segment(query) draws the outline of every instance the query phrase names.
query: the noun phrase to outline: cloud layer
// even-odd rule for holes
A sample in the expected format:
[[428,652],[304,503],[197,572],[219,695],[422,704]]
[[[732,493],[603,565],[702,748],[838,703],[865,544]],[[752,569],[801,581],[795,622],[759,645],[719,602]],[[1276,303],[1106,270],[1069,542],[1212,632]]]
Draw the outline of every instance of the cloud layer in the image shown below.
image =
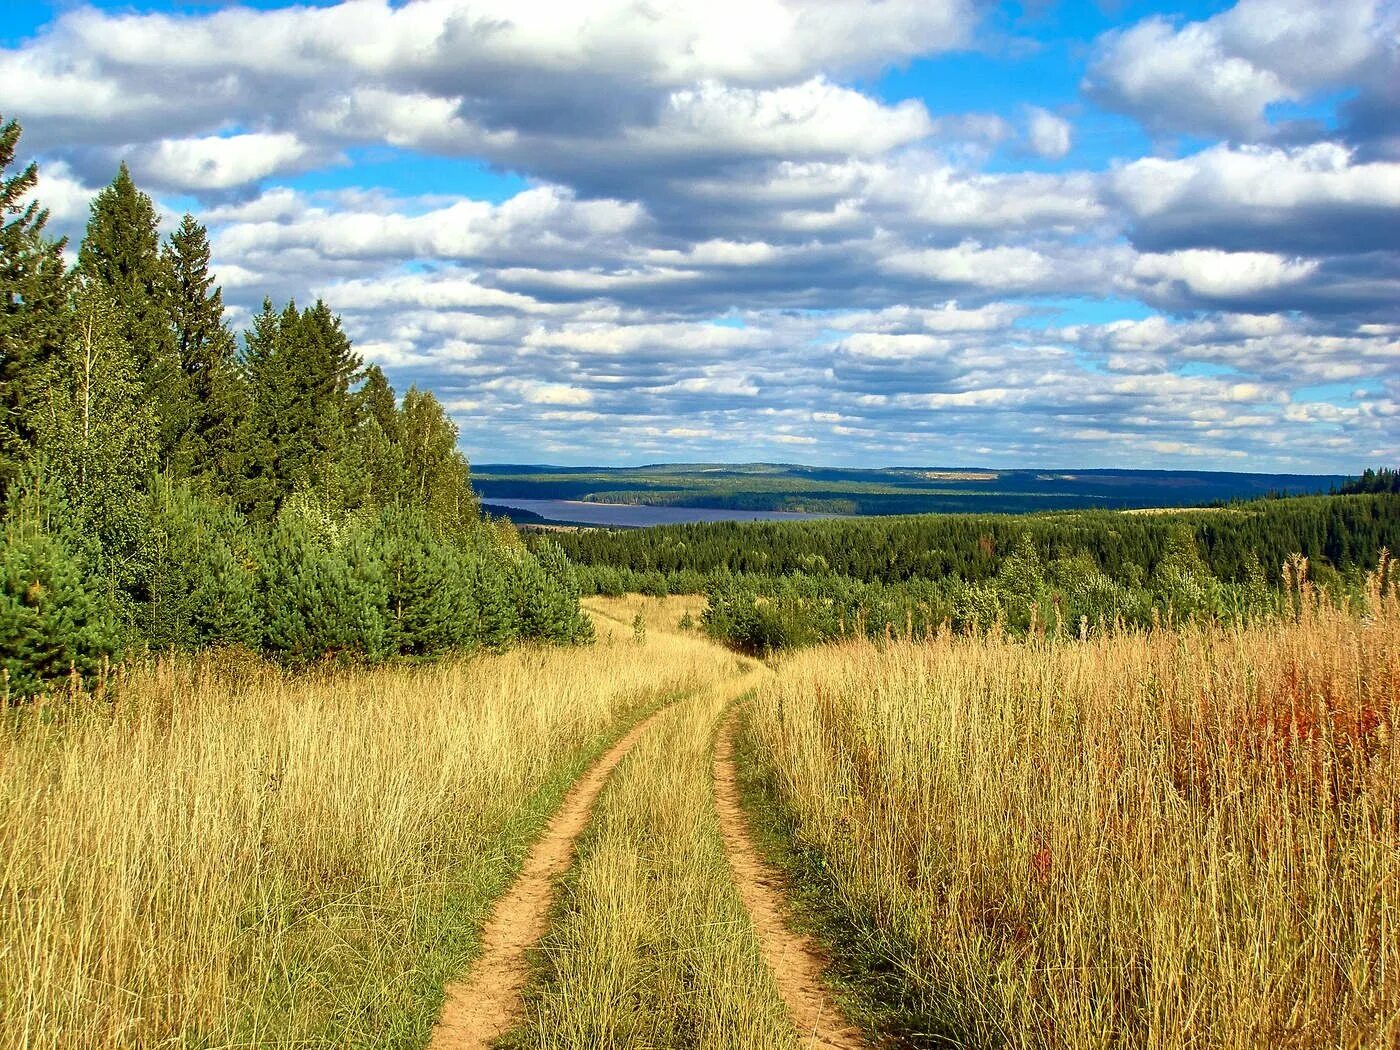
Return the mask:
[[[1156,14],[1095,36],[1073,97],[1006,97],[992,110],[949,111],[938,91],[893,90],[881,74],[903,65],[935,76],[941,61],[1000,48],[998,61],[1049,42],[990,34],[985,6],[959,0],[505,3],[500,0],[351,0],[331,7],[122,14],[77,7],[0,54],[0,112],[24,122],[26,146],[44,163],[40,195],[61,228],[79,232],[90,196],[122,158],[172,212],[192,205],[211,226],[220,276],[237,319],[267,295],[328,298],[368,357],[385,365],[396,383],[430,385],[450,407],[474,459],[591,461],[775,458],[870,463],[1202,466],[1346,470],[1400,455],[1400,155],[1393,112],[1399,68],[1394,5],[1368,1],[1246,0],[1203,22]],[[1101,148],[1091,131],[1116,113],[1138,123],[1151,149]],[[439,173],[431,190],[414,189],[422,165]]]

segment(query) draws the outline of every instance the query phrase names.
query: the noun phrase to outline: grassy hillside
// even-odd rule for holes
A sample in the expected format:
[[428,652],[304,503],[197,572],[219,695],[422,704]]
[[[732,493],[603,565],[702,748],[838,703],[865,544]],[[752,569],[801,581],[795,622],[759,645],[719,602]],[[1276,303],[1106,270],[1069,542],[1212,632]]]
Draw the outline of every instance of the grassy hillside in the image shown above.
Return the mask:
[[0,1046],[31,1049],[111,1046],[421,1046],[437,1012],[444,982],[468,966],[486,909],[511,879],[528,845],[588,759],[640,714],[727,671],[732,657],[655,632],[641,645],[519,651],[420,668],[293,676],[269,665],[177,660],[135,672],[113,703],[80,695],[6,713],[0,744],[0,1030]]
[[943,635],[922,645],[852,642],[789,657],[747,710],[750,795],[799,894],[804,919],[822,931],[867,1024],[907,1045],[1077,1049],[1119,1047],[1394,1047],[1400,1039],[1400,755],[1393,736],[1400,717],[1400,603],[1373,593],[1364,619],[1306,604],[1298,621],[1232,629],[1196,627],[1055,643]]

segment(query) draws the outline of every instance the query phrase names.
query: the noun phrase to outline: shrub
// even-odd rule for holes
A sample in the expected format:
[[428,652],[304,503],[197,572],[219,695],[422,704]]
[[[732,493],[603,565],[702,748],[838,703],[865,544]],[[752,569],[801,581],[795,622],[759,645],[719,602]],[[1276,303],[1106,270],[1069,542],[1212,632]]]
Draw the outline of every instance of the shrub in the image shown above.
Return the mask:
[[121,652],[121,632],[110,605],[87,583],[81,563],[57,536],[13,521],[0,538],[0,666],[5,672],[4,696],[9,703],[38,694],[73,673],[90,685]]
[[384,614],[389,602],[383,569],[372,543],[355,534],[336,542],[318,535],[312,524],[295,514],[283,513],[274,526],[264,560],[261,584],[265,646],[275,654],[293,662],[305,662],[325,656],[351,654],[374,660],[384,656],[387,627]]

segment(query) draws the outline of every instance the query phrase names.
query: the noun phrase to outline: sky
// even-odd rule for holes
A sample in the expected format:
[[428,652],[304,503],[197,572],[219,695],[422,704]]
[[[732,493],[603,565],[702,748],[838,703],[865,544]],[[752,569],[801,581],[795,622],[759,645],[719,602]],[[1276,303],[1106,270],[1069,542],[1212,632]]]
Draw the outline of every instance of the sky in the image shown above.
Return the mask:
[[602,464],[711,460],[866,465],[1106,467],[1341,472],[1400,462],[1400,0],[977,2],[973,0],[362,0],[314,4],[187,2],[83,3],[0,0],[0,114],[23,124],[22,157],[40,162],[39,196],[55,230],[80,239],[91,199],[124,159],[172,229],[186,210],[208,225],[231,322],[241,328],[264,299],[329,302],[367,362],[379,363],[397,388],[430,388],[450,411],[472,461]]

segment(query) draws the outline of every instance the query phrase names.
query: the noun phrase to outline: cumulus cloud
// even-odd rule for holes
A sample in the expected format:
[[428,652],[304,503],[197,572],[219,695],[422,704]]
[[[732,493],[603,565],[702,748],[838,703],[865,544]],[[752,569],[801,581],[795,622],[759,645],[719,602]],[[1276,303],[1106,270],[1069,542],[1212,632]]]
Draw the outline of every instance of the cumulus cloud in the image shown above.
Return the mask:
[[[970,44],[981,8],[970,0],[592,0],[564,6],[493,0],[354,0],[329,6],[154,15],[74,8],[28,42],[0,51],[0,111],[23,119],[26,148],[44,161],[38,194],[61,232],[79,233],[93,191],[123,156],[163,209],[198,196],[234,324],[244,324],[263,297],[328,298],[367,359],[440,394],[474,458],[606,460],[791,457],[864,462],[1227,463],[1247,455],[1263,466],[1318,468],[1395,449],[1400,409],[1400,181],[1393,16],[1375,3],[1248,0],[1198,23],[1151,17],[1096,42],[1082,99],[1016,98],[998,111],[958,113],[868,87],[882,68]],[[307,190],[354,181],[365,146],[396,156],[400,175],[430,155],[439,174],[457,159],[519,176],[498,199],[448,187],[423,195],[384,185]],[[1016,171],[1030,154],[1052,162],[1100,148],[1102,121],[1093,104],[1135,116],[1154,131],[1225,137],[1080,170]],[[1329,126],[1280,119],[1279,102],[1307,102],[1346,87]],[[1126,298],[1131,320],[1065,324],[1060,317],[1112,316]]]
[[1110,176],[1109,189],[1134,220],[1134,241],[1152,247],[1216,246],[1235,249],[1264,248],[1305,251],[1356,252],[1390,248],[1400,242],[1400,163],[1380,161],[1358,164],[1351,149],[1333,142],[1288,149],[1257,146],[1233,147],[1221,144],[1181,159],[1143,158],[1121,167]]
[[1072,145],[1072,125],[1067,120],[1039,107],[1030,107],[1027,125],[1027,135],[1029,144],[1033,152],[1046,159],[1060,159],[1069,153]]
[[[384,0],[349,0],[330,7],[291,7],[267,12],[233,6],[204,15],[114,14],[79,7],[22,48],[0,51],[0,107],[24,113],[37,145],[149,151],[153,171],[190,191],[226,188],[241,176],[245,184],[301,164],[306,151],[369,142],[479,156],[565,178],[641,156],[704,152],[723,157],[875,153],[930,133],[933,125],[920,102],[885,105],[826,79],[831,72],[865,70],[963,45],[976,22],[971,0],[893,0],[873,6],[859,0],[642,3],[638,0],[522,5],[501,0],[422,0],[395,6]],[[256,135],[279,136],[256,162],[232,140],[213,141],[217,129],[230,123],[257,127]]]
[[1134,260],[1129,279],[1144,284],[1163,297],[1168,297],[1173,286],[1180,285],[1191,295],[1209,299],[1228,300],[1243,298],[1299,283],[1316,272],[1318,264],[1315,260],[1292,259],[1261,252],[1226,252],[1210,249],[1191,249],[1167,254],[1145,254]]
[[1207,20],[1179,24],[1158,15],[1102,38],[1085,83],[1086,91],[1104,106],[1130,114],[1154,130],[1228,136],[1242,139],[1259,138],[1271,130],[1265,111],[1273,103],[1299,100],[1316,91],[1336,87],[1358,74],[1388,46],[1377,0],[1337,0],[1321,5],[1309,0],[1241,0],[1231,8]]
[[282,132],[162,140],[134,149],[129,158],[136,175],[158,186],[198,191],[231,189],[258,181],[271,174],[306,168],[316,152],[292,133]]

